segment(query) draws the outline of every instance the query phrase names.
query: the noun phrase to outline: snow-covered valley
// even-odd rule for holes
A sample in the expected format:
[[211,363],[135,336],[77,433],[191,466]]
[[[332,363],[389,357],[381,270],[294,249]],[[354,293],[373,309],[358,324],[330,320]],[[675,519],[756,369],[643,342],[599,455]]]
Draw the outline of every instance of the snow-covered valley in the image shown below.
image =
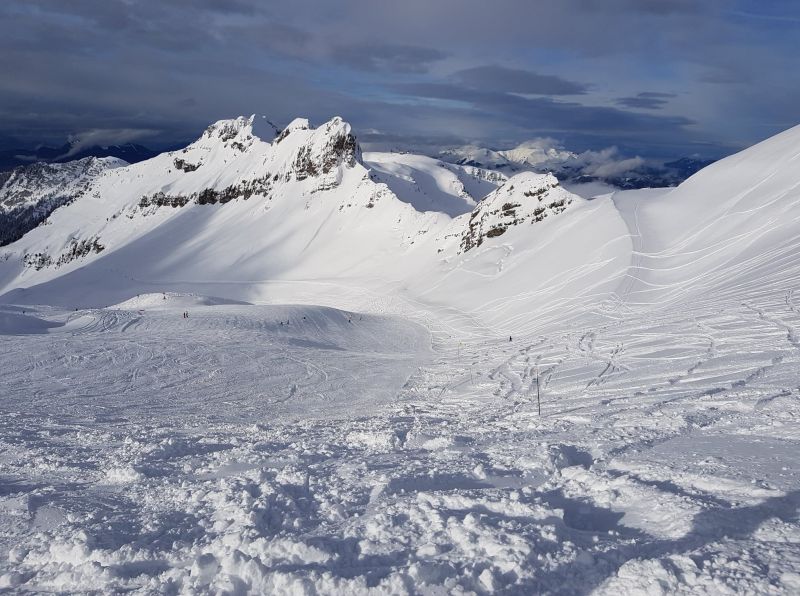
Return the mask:
[[15,591],[174,593],[550,593],[555,594],[794,593],[800,590],[800,427],[800,338],[800,258],[797,248],[799,128],[705,169],[677,189],[621,192],[590,200],[568,193],[553,177],[526,173],[510,178],[411,156],[365,155],[349,139],[349,127],[337,119],[315,130],[298,120],[269,144],[241,120],[216,125],[186,151],[107,171],[79,198],[0,253],[0,411],[0,587]]

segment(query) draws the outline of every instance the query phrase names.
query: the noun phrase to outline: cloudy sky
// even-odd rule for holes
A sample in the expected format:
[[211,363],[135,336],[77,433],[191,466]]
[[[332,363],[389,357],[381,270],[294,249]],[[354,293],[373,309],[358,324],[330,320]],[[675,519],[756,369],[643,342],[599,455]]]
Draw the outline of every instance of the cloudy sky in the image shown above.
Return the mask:
[[800,123],[800,2],[794,0],[291,0],[1,0],[0,13],[0,145],[55,143],[75,134],[102,143],[133,141],[159,147],[195,138],[210,121],[242,114],[263,113],[280,126],[300,114],[318,123],[339,114],[352,123],[363,144],[434,152],[440,147],[474,142],[501,149],[531,138],[552,137],[575,151],[616,145],[628,152],[650,156],[721,155]]

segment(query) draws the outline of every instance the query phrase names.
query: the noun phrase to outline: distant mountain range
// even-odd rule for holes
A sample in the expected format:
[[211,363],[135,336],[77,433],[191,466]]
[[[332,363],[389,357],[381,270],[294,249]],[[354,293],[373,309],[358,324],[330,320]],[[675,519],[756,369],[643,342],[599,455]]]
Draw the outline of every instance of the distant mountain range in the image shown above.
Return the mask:
[[576,153],[563,148],[552,139],[535,139],[508,150],[496,150],[474,145],[448,149],[440,153],[439,158],[450,163],[498,171],[510,175],[525,171],[540,173],[552,173],[564,182],[578,183],[601,182],[620,189],[658,188],[676,186],[692,175],[715,161],[694,157],[685,157],[672,161],[663,161],[624,156],[614,147],[601,150]]
[[83,159],[89,157],[101,158],[106,157],[113,157],[129,163],[135,163],[152,158],[160,153],[138,144],[129,143],[120,145],[80,147],[73,143],[66,143],[59,147],[42,146],[35,149],[20,149],[0,150],[0,171],[8,171],[20,166],[24,166],[39,162],[50,163],[64,163]]
[[[671,162],[622,156],[615,148],[578,153],[565,149],[551,139],[535,139],[506,150],[495,150],[475,145],[445,149],[434,157],[444,162],[498,172],[510,176],[521,172],[552,173],[564,182],[576,184],[599,182],[621,189],[655,188],[675,186],[716,160],[694,157],[682,157]],[[0,150],[0,172],[35,163],[65,163],[90,157],[100,158],[113,157],[131,164],[150,159],[162,153],[141,145],[132,143],[106,146],[97,145],[81,147],[75,143],[66,143],[59,147],[43,146],[33,150]],[[182,144],[171,149],[180,149]]]

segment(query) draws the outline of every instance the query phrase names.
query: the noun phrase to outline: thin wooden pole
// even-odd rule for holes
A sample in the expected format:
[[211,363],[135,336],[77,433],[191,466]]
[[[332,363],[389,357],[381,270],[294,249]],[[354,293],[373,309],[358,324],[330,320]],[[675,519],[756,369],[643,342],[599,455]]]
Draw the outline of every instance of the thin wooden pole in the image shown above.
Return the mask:
[[536,381],[537,383],[537,397],[538,415],[541,416],[541,406],[540,395],[539,374],[537,369]]

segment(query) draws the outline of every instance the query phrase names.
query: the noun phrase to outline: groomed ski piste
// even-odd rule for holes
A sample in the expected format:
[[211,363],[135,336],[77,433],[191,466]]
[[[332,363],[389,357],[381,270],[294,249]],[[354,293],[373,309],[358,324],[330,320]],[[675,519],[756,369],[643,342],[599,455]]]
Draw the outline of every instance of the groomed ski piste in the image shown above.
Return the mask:
[[[800,127],[704,169],[677,189],[621,192],[588,200],[568,194],[547,176],[498,177],[486,198],[471,195],[486,179],[410,156],[369,155],[333,172],[336,184],[276,191],[265,210],[258,198],[137,213],[131,207],[153,188],[121,191],[175,160],[164,156],[102,175],[97,192],[53,213],[50,222],[0,250],[0,589],[21,593],[549,594],[792,594],[800,592],[800,293]],[[74,238],[98,238],[105,250],[56,266],[25,267],[23,255],[57,253]],[[539,222],[539,196],[558,206]],[[444,199],[447,209],[419,210]],[[302,121],[292,131],[316,134]],[[374,158],[374,179],[364,172]]]

